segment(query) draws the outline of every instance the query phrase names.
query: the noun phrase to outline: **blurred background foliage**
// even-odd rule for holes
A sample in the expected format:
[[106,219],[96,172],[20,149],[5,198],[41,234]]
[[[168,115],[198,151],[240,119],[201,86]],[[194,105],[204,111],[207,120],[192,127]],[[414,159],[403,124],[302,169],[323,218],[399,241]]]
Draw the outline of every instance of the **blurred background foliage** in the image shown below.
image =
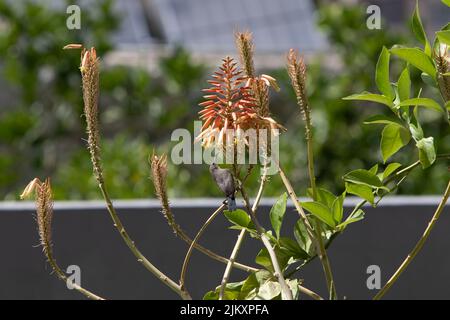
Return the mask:
[[[120,22],[120,15],[113,11],[112,2],[107,0],[96,1],[83,15],[83,32],[73,30],[69,32],[65,26],[66,15],[64,10],[53,10],[31,1],[20,1],[11,6],[0,0],[0,17],[2,22],[0,36],[1,75],[0,142],[0,199],[16,199],[28,181],[35,177],[52,177],[56,199],[91,199],[100,197],[96,184],[91,175],[91,167],[86,147],[83,120],[78,53],[61,51],[64,44],[81,43],[96,46],[99,55],[103,57],[115,48],[111,36]],[[365,7],[318,3],[318,25],[328,38],[330,50],[308,59],[308,87],[315,128],[316,167],[319,184],[335,192],[343,191],[342,175],[355,168],[369,168],[376,163],[382,163],[379,149],[380,127],[362,125],[363,120],[376,113],[375,108],[388,112],[380,106],[343,100],[341,98],[353,93],[374,89],[374,68],[382,45],[389,47],[397,43],[411,44],[412,38],[384,28],[380,30],[368,30],[365,23],[366,18]],[[188,52],[175,47],[170,54],[160,59],[157,72],[151,73],[144,68],[125,66],[102,67],[100,108],[103,137],[103,158],[106,177],[112,198],[146,198],[154,196],[149,176],[148,157],[154,149],[169,153],[175,143],[170,141],[171,132],[176,128],[186,128],[192,131],[199,109],[197,105],[201,98],[201,88],[207,86],[205,82],[212,69],[193,61]],[[275,76],[279,82],[282,92],[272,94],[271,107],[274,117],[289,129],[280,140],[280,157],[299,193],[305,194],[307,183],[305,142],[301,119],[285,69],[275,70],[257,70]],[[170,165],[168,182],[171,194],[178,197],[209,196],[220,196],[220,192],[213,186],[207,165]],[[440,193],[444,189],[446,165],[438,163],[425,171],[417,170],[400,188],[399,193],[408,194]],[[435,135],[438,152],[450,144],[446,124],[434,120],[432,112],[422,114],[426,135]],[[407,164],[418,158],[413,147],[408,147],[391,160]],[[266,196],[278,196],[283,185],[275,176],[267,187]],[[421,81],[418,74],[413,74],[414,90],[419,91]],[[258,170],[254,170],[250,189],[257,187]],[[397,75],[403,65],[397,60],[391,67]],[[423,96],[436,94],[436,92],[425,92]]]

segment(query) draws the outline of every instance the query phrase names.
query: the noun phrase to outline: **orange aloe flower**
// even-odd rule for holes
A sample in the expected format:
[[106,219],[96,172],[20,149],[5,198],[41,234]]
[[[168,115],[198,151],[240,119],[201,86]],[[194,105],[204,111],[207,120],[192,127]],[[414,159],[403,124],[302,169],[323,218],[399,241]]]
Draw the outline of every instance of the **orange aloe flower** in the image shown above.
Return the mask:
[[199,104],[203,109],[199,112],[200,118],[203,122],[200,135],[195,140],[203,140],[202,146],[208,147],[214,144],[222,145],[226,139],[226,130],[234,130],[238,135],[241,130],[268,128],[283,128],[278,123],[269,116],[268,105],[268,86],[277,86],[274,78],[264,75],[257,78],[249,78],[242,75],[242,71],[237,67],[237,63],[230,57],[226,57],[222,62],[221,68],[212,75],[213,80],[207,82],[213,86],[202,91],[208,94],[203,97],[207,100]]
[[214,143],[221,145],[224,141],[226,137],[226,130],[237,130],[241,129],[242,119],[256,117],[255,100],[251,93],[251,88],[245,85],[246,78],[242,76],[242,72],[232,58],[227,57],[222,60],[222,64],[218,71],[212,76],[213,80],[207,80],[212,87],[202,91],[208,94],[203,97],[207,100],[199,104],[203,109],[199,112],[200,118],[203,122],[200,135],[196,139],[203,139],[203,146],[207,147]]

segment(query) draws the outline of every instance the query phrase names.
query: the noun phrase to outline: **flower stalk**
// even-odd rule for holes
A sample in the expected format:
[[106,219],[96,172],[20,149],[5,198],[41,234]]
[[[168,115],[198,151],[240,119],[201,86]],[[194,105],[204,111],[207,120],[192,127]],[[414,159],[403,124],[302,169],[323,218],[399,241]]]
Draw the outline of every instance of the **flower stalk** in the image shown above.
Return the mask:
[[[299,58],[296,52],[292,48],[288,54],[288,59],[287,70],[291,79],[291,83],[297,98],[297,103],[301,111],[305,126],[305,133],[307,148],[307,157],[308,173],[314,201],[317,201],[317,191],[315,174],[314,169],[314,160],[313,143],[312,124],[311,109],[308,100],[306,88],[306,65],[303,58]],[[319,220],[314,217],[315,231],[315,236],[317,240],[318,254],[321,260],[330,295],[330,299],[337,299],[337,294],[329,260],[324,243],[323,243],[321,226]]]
[[141,264],[165,284],[179,295],[182,299],[191,299],[189,293],[181,288],[176,282],[171,279],[150,262],[138,249],[126,230],[116,212],[106,187],[101,164],[100,147],[100,134],[98,116],[99,78],[99,61],[94,47],[89,50],[83,49],[81,56],[81,64],[80,69],[82,77],[82,85],[84,105],[84,109],[87,127],[88,139],[88,147],[91,157],[94,175],[97,181],[108,211],[115,227],[130,250]]
[[[51,237],[52,233],[53,207],[53,198],[50,180],[49,178],[42,182],[37,177],[29,183],[19,198],[23,199],[35,192],[36,218],[38,226],[38,231],[41,245],[43,248],[44,253],[50,265],[56,274],[58,278],[68,284],[68,278],[64,272],[57,263],[53,255],[53,246]],[[71,286],[79,292],[86,296],[88,298],[94,300],[104,300],[103,298],[97,295],[75,283],[70,282]]]
[[431,232],[439,218],[447,202],[450,195],[450,181],[449,179],[446,189],[440,202],[432,217],[427,226],[423,234],[416,244],[412,251],[409,253],[402,263],[383,287],[375,296],[372,300],[380,300],[389,290],[392,286],[398,279],[408,266],[422,249]]
[[[166,219],[168,224],[172,229],[174,233],[189,245],[203,253],[211,258],[226,264],[228,264],[229,260],[202,246],[198,242],[191,239],[181,227],[180,225],[176,223],[175,217],[170,207],[170,203],[167,194],[167,187],[166,183],[167,175],[167,158],[165,155],[159,156],[154,153],[149,160],[151,167],[151,177],[155,188],[155,192],[161,204],[163,214]],[[236,267],[246,272],[253,272],[259,270],[257,269],[238,262],[234,262]]]

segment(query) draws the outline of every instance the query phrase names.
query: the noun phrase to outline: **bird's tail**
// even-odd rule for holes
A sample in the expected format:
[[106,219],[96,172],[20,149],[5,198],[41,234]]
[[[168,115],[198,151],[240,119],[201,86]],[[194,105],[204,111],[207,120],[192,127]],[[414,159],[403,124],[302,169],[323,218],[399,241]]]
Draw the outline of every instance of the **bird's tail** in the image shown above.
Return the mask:
[[228,196],[227,199],[228,210],[231,211],[235,211],[237,209],[236,204],[235,198],[233,194],[232,196]]

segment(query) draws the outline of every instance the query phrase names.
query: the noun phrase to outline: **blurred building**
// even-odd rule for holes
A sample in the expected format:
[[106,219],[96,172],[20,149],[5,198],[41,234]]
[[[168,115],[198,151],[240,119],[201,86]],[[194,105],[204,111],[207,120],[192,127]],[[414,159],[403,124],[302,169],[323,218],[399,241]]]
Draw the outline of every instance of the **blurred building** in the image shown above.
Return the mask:
[[[122,62],[144,64],[151,68],[155,62],[155,58],[166,50],[179,45],[189,49],[195,58],[215,64],[221,56],[235,53],[233,35],[236,30],[249,30],[253,33],[257,52],[257,64],[269,67],[275,67],[282,63],[280,56],[290,48],[298,49],[307,56],[327,48],[326,38],[317,28],[315,19],[316,3],[336,2],[344,4],[360,3],[366,6],[374,4],[380,7],[383,21],[382,28],[393,28],[404,29],[414,9],[415,1],[409,0],[225,0],[116,0],[117,11],[122,14],[123,22],[115,38],[119,49],[108,58],[111,63],[118,63]],[[421,1],[421,15],[429,33],[445,23],[449,14],[441,8],[440,0]]]
[[123,13],[125,19],[118,37],[119,42],[122,47],[133,46],[151,46],[156,44],[181,45],[195,53],[222,53],[234,50],[234,42],[233,35],[236,30],[251,30],[260,52],[271,53],[279,53],[284,52],[291,47],[296,47],[304,51],[316,51],[324,48],[325,42],[323,37],[316,28],[314,18],[314,6],[311,0],[284,0],[278,1],[268,0],[132,0],[117,0],[117,9]]
[[235,53],[234,40],[234,32],[238,30],[248,30],[253,33],[257,54],[257,63],[268,67],[277,66],[284,60],[279,58],[291,48],[297,48],[307,55],[326,48],[326,38],[319,32],[315,22],[315,7],[312,0],[283,0],[277,1],[269,0],[117,0],[116,5],[117,9],[123,16],[122,26],[116,37],[119,50],[109,57],[108,62],[113,63],[125,62],[143,64],[151,68],[157,60],[154,58],[166,50],[178,46],[182,46],[190,51],[195,59],[200,59],[204,62],[210,62],[214,64],[225,55]]

